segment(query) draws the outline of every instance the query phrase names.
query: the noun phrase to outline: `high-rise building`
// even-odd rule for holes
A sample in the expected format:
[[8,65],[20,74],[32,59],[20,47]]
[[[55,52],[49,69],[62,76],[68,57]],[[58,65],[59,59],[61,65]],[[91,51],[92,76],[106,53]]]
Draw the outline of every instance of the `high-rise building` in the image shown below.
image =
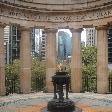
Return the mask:
[[109,64],[112,64],[112,27],[110,27],[108,31],[108,60]]
[[10,26],[6,26],[4,29],[4,41],[5,53],[5,59],[7,64],[9,64],[9,39],[10,31],[9,33],[10,29]]
[[96,46],[97,44],[97,33],[95,29],[96,28],[86,28],[86,46]]
[[84,46],[85,46],[85,41],[81,41],[81,45]]
[[33,28],[32,31],[31,39],[32,45],[31,43],[32,47],[31,45],[32,49],[31,53],[33,55],[31,56],[40,57],[40,46],[41,42],[40,44],[42,36],[42,32],[41,29],[37,29]]
[[[6,55],[5,59],[7,64],[9,63],[13,63],[11,62],[15,59],[18,59],[20,56],[20,33],[18,29],[20,29],[17,26],[13,25],[9,26],[6,26],[4,29],[4,38],[5,54],[6,54],[5,57]],[[46,40],[45,33],[43,29],[37,29],[33,28],[32,30],[31,37],[31,43],[32,41],[31,48],[32,49],[31,52],[32,56],[38,57],[42,60],[45,60],[46,58]]]
[[46,35],[44,30],[42,30],[42,34],[40,47],[41,56],[41,60],[45,61],[46,59]]
[[17,26],[13,25],[9,26],[6,26],[4,29],[4,40],[5,52],[6,56],[5,54],[5,59],[7,64],[12,63],[12,62],[14,59],[18,59],[20,56],[20,33]]
[[45,60],[46,58],[46,40],[45,31],[42,29],[35,29],[35,27],[32,31],[32,37],[31,35],[32,39],[31,38],[32,42],[32,55],[38,57],[39,57],[40,60]]
[[18,59],[20,56],[20,37],[21,37],[19,29],[18,31],[19,28],[15,25],[11,25],[10,28],[9,42],[9,61],[11,64],[14,59]]
[[58,59],[65,60],[66,60],[68,56],[71,56],[71,39],[70,35],[66,32],[62,31],[59,31],[58,34],[58,40],[57,38],[58,42]]

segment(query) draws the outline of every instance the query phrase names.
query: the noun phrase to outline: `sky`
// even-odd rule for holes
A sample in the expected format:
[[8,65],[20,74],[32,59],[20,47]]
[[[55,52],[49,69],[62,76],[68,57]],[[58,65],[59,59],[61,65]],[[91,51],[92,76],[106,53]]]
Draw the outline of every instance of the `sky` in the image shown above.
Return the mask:
[[[86,41],[86,30],[84,28],[81,34],[81,41],[87,42]],[[58,31],[63,31],[67,32],[70,36],[71,38],[72,36],[72,34],[69,29],[61,29]]]

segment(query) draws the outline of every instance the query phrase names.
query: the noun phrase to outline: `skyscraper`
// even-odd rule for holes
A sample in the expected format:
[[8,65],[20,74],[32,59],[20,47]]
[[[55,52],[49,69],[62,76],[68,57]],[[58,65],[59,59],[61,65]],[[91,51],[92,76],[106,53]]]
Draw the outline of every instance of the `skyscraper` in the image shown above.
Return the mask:
[[14,59],[18,59],[20,56],[20,39],[21,35],[19,30],[17,29],[19,29],[18,26],[14,25],[11,25],[10,28],[9,33],[10,31],[9,40],[9,62],[12,63]]
[[86,45],[89,46],[96,46],[97,44],[97,33],[95,29],[96,28],[86,28]]
[[71,39],[70,35],[66,32],[63,31],[59,31],[58,34],[58,59],[62,60],[66,60],[68,56],[71,56]]
[[32,44],[31,45],[32,51],[31,52],[32,56],[39,57],[40,57],[40,47],[41,43],[39,42],[41,42],[42,34],[42,29],[38,29],[34,28],[32,29],[31,42]]
[[11,26],[6,26],[4,29],[4,41],[5,53],[5,59],[7,64],[9,64],[9,39],[10,31],[9,33],[10,27]]
[[5,59],[7,64],[12,63],[12,62],[14,59],[18,59],[20,56],[20,33],[17,26],[16,25],[12,25],[10,26],[6,26],[4,29],[4,40],[5,52],[6,56],[5,54]]
[[112,27],[110,27],[108,31],[108,60],[109,64],[112,64]]
[[44,30],[42,30],[41,45],[40,46],[41,58],[41,60],[45,61],[46,59],[46,35]]
[[46,40],[45,31],[42,29],[37,29],[33,28],[32,33],[31,39],[32,45],[32,56],[35,56],[42,60],[45,60],[46,58]]

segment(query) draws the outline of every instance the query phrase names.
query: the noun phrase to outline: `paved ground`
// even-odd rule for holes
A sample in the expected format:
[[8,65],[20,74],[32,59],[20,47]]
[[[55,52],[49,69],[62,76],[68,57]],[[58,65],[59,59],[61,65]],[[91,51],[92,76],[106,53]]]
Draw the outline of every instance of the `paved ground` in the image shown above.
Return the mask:
[[[8,96],[0,97],[0,112],[40,112],[40,110],[44,107],[46,107],[47,103],[51,98],[52,100],[53,94],[51,93],[43,93],[39,92],[41,93],[22,94],[13,94]],[[82,109],[83,111],[84,112],[112,112],[112,94],[107,94],[103,95],[101,94],[85,93],[70,93],[69,96],[69,98],[73,100],[75,102],[76,106]]]

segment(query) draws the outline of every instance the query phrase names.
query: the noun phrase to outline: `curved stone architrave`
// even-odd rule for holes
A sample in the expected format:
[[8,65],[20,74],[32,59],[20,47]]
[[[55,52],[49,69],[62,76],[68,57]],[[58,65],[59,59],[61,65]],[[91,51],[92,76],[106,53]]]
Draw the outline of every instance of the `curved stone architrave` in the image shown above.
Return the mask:
[[71,24],[75,26],[76,25],[94,25],[96,26],[98,24],[106,24],[111,21],[112,21],[112,7],[110,3],[110,6],[93,10],[76,12],[68,13],[41,13],[31,10],[30,11],[22,8],[19,8],[5,5],[1,5],[0,10],[0,22],[7,23],[7,24],[12,23],[22,24],[24,27],[25,25],[27,26],[31,25],[32,27],[35,26],[42,26],[44,27],[49,26],[53,27],[52,26],[54,23],[56,27],[58,25],[60,28],[60,23],[64,24],[64,27],[68,26],[66,25],[70,26]]
[[58,30],[57,29],[47,28],[45,29],[45,33],[57,33]]

